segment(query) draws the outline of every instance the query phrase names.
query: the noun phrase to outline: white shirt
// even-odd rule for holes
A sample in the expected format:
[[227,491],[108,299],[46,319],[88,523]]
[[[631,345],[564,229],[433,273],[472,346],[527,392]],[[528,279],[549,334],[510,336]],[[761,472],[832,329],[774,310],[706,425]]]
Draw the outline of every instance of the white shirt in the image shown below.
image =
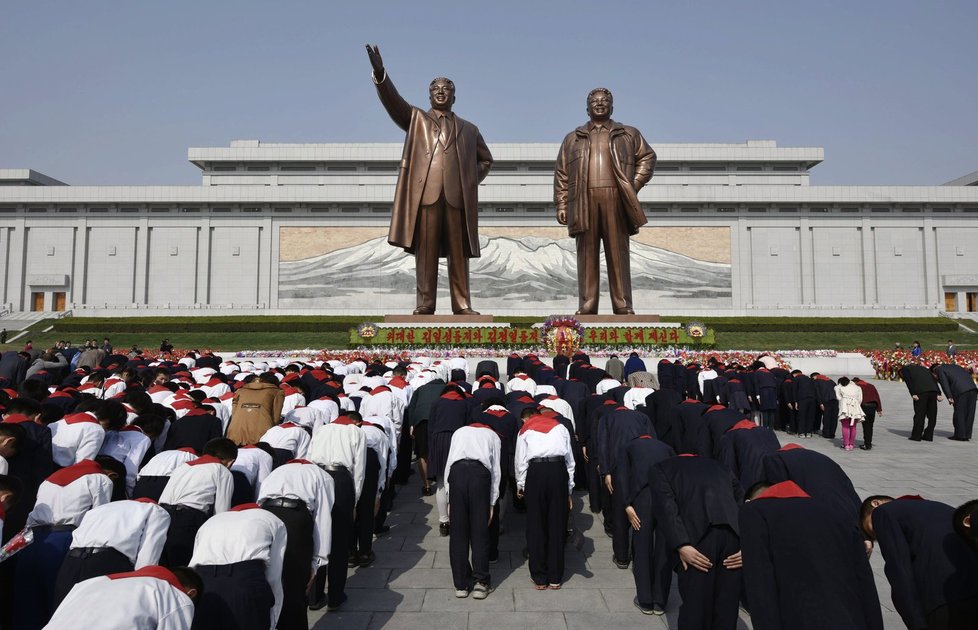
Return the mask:
[[570,420],[571,424],[576,428],[576,424],[573,409],[567,401],[561,398],[554,396],[550,396],[540,401],[539,404],[552,409],[562,416]]
[[194,604],[188,595],[165,580],[147,576],[137,576],[112,579],[102,576],[82,581],[74,586],[53,615],[45,630],[77,630],[81,628],[104,630],[191,630],[194,613]]
[[633,410],[640,406],[645,406],[645,399],[656,390],[648,388],[633,387],[626,392],[624,398],[624,406]]
[[[286,415],[297,407],[304,406],[306,405],[306,399],[300,390],[288,387],[286,387],[284,391],[285,395],[283,400],[282,415]],[[279,420],[277,418],[273,420]]]
[[122,462],[126,470],[126,480],[125,480],[127,495],[131,495],[136,482],[139,467],[152,444],[152,440],[137,428],[120,431],[105,431],[103,442],[99,451],[99,455],[106,455]]
[[314,519],[313,540],[313,571],[328,565],[328,557],[331,547],[331,512],[335,495],[333,478],[316,464],[304,463],[288,463],[277,468],[265,479],[258,497],[259,502],[272,498],[288,498],[303,500]]
[[39,485],[35,506],[27,518],[27,526],[54,525],[78,525],[85,513],[93,507],[110,502],[113,488],[113,484],[107,475],[99,473],[85,474],[63,486],[53,482],[51,478],[56,478],[62,471],[57,472]]
[[223,566],[251,560],[260,560],[266,564],[265,574],[274,596],[274,603],[268,628],[275,628],[282,607],[283,591],[281,579],[287,536],[285,525],[277,516],[265,510],[253,508],[244,510],[224,512],[208,519],[199,529],[195,539],[194,552],[189,566]]
[[9,466],[7,460],[0,454],[0,474],[5,475],[8,473]]
[[[230,510],[233,491],[233,477],[228,469],[218,460],[209,456],[205,456],[181,465],[174,470],[160,497],[159,504],[182,505],[206,512],[213,506],[215,514]],[[205,458],[204,462],[198,463],[199,460]]]
[[318,426],[326,423],[327,413],[322,407],[309,405],[295,408],[288,413],[284,415],[284,421],[306,427],[313,433]]
[[248,446],[238,448],[238,454],[231,468],[232,471],[238,471],[244,474],[255,490],[256,496],[260,490],[261,485],[270,473],[273,465],[273,457],[260,448]]
[[305,458],[307,454],[311,440],[309,432],[301,426],[291,423],[286,423],[273,426],[264,433],[259,440],[274,448],[288,450],[293,454],[293,458]]
[[500,469],[501,440],[492,428],[473,426],[466,426],[458,429],[453,433],[444,475],[446,497],[450,492],[450,475],[452,466],[458,461],[466,459],[477,460],[489,470],[491,475],[489,505],[493,506],[498,500],[501,474]]
[[158,564],[166,538],[171,519],[166,510],[158,505],[147,501],[126,500],[108,503],[93,508],[84,515],[78,527],[72,534],[71,549],[82,548],[99,548],[110,547],[126,556],[133,564],[135,569]]
[[525,488],[526,478],[530,460],[535,458],[559,456],[564,457],[569,479],[569,491],[573,492],[575,464],[569,434],[563,425],[558,424],[546,433],[533,430],[525,430],[520,433],[517,440],[515,456],[515,464],[517,485],[520,490]]
[[355,501],[359,500],[362,489],[365,473],[366,441],[365,436],[361,429],[354,424],[344,424],[342,418],[322,427],[314,437],[308,451],[308,459],[318,464],[325,465],[341,465],[346,467],[352,475],[354,484],[355,496]]
[[595,390],[597,394],[601,395],[612,389],[616,388],[621,386],[621,383],[615,379],[611,378],[605,378],[597,383]]
[[320,425],[330,423],[338,417],[339,413],[339,406],[336,402],[329,398],[324,397],[319,399],[314,400],[308,403],[307,408],[320,410],[324,414]]
[[169,450],[158,453],[138,472],[137,479],[144,476],[170,476],[174,470],[182,464],[195,460],[198,457],[194,453],[182,450]]
[[465,358],[461,357],[454,357],[448,361],[449,370],[460,370],[464,371],[466,379],[467,380],[469,376],[469,363]]
[[703,393],[704,389],[704,384],[707,380],[711,380],[717,378],[717,372],[712,369],[704,369],[699,372],[697,376],[698,383],[700,392]]
[[362,398],[360,409],[361,417],[376,416],[382,416],[390,419],[395,428],[395,439],[399,439],[401,433],[406,405],[405,401],[394,393],[392,388],[389,392],[386,389],[382,391],[372,392]]
[[72,414],[61,420],[51,423],[48,427],[51,433],[52,455],[54,462],[61,467],[67,467],[86,459],[94,460],[98,453],[103,441],[105,432],[92,413],[83,412],[78,414]]
[[526,391],[530,396],[534,396],[536,392],[536,384],[534,380],[525,375],[516,375],[506,383],[506,391],[510,392],[517,391]]
[[396,432],[393,424],[389,418],[382,416],[364,416],[363,421],[379,425],[383,428],[387,436],[388,440],[387,476],[388,480],[397,466],[397,452],[399,441],[399,436]]
[[116,377],[112,377],[105,380],[103,384],[103,396],[105,399],[109,399],[113,397],[117,394],[126,390],[127,384],[124,380]]

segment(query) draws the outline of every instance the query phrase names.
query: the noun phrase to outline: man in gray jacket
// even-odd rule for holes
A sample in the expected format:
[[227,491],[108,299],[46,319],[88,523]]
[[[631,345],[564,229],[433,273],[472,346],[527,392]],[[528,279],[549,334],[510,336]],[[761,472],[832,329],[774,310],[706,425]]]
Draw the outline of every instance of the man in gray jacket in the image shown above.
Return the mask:
[[971,439],[976,410],[976,399],[978,399],[978,389],[969,370],[954,364],[936,364],[931,366],[931,371],[935,376],[948,402],[953,408],[953,416],[952,421],[955,433],[949,438],[958,441],[966,441]]

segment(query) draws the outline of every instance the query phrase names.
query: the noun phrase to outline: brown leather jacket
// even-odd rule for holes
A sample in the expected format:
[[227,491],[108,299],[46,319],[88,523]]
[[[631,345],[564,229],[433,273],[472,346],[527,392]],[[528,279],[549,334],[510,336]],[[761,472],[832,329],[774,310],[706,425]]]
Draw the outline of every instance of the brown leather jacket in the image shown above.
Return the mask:
[[255,381],[238,389],[232,401],[232,414],[227,433],[227,437],[240,446],[244,445],[255,444],[268,429],[279,423],[284,402],[284,395],[281,389],[273,384]]
[[[637,196],[637,192],[651,179],[656,161],[656,154],[637,129],[614,121],[609,121],[612,125],[610,139],[613,165],[630,235],[637,234],[641,226],[648,223]],[[554,201],[557,212],[566,211],[569,236],[575,236],[590,230],[587,206],[588,200],[587,191],[588,165],[590,157],[590,144],[587,125],[583,125],[567,135],[563,141],[556,161],[554,184]]]

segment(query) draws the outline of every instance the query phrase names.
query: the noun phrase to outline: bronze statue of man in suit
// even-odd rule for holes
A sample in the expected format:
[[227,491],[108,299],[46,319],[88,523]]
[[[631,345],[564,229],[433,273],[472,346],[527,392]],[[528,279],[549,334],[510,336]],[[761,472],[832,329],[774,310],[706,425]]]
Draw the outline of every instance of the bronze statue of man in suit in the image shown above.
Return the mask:
[[558,223],[568,226],[569,234],[576,238],[579,282],[579,308],[576,314],[597,314],[599,299],[599,252],[603,242],[609,277],[609,287],[614,314],[634,314],[632,298],[629,258],[629,237],[637,233],[647,221],[636,194],[651,179],[657,155],[637,129],[612,120],[613,101],[611,92],[605,88],[596,88],[588,94],[586,107],[591,121],[565,136],[556,163],[554,185],[554,197]]
[[456,90],[451,80],[441,77],[434,79],[429,86],[431,108],[426,111],[410,105],[399,95],[386,72],[378,47],[368,45],[367,49],[379,98],[392,119],[406,134],[392,211],[388,242],[414,255],[416,262],[417,307],[413,313],[421,315],[434,314],[436,304],[439,257],[447,257],[452,310],[456,315],[478,315],[471,307],[469,284],[469,259],[480,256],[478,232],[478,185],[487,175],[494,160],[477,127],[452,113]]

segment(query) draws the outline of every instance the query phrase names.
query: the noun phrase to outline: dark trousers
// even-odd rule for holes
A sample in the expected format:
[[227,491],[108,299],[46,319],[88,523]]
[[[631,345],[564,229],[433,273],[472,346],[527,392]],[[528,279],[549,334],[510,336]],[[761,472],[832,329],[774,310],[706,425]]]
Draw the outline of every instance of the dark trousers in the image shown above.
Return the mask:
[[251,483],[243,472],[239,470],[232,470],[231,472],[233,479],[233,489],[231,502],[232,506],[235,506],[254,502],[256,498],[256,493],[254,488]]
[[867,405],[860,405],[865,414],[865,418],[862,424],[863,425],[864,445],[867,446],[872,446],[873,433],[874,425],[877,409],[875,404],[871,404]]
[[814,431],[815,415],[817,409],[816,400],[809,398],[797,401],[798,407],[796,414],[797,433],[802,434],[812,433]]
[[72,540],[72,529],[53,529],[49,526],[33,527],[34,542],[19,553],[16,558],[13,613],[13,628],[17,630],[40,630],[49,620],[55,610],[54,594],[57,577]]
[[448,481],[451,528],[449,553],[454,585],[457,590],[471,590],[476,583],[490,585],[489,560],[489,517],[491,490],[491,473],[483,464],[474,460],[461,460],[453,463]]
[[562,583],[564,568],[564,547],[569,513],[568,496],[568,476],[564,462],[536,462],[529,465],[524,489],[527,506],[526,533],[529,556],[529,569],[532,581],[538,585]]
[[645,488],[635,498],[633,506],[641,522],[641,528],[633,534],[634,555],[633,574],[635,582],[638,601],[643,607],[650,608],[656,604],[664,609],[667,603],[672,579],[672,571],[675,561],[661,532],[657,531],[653,515],[651,489]]
[[822,436],[830,439],[834,439],[838,425],[839,404],[837,400],[830,400],[823,403],[825,409],[822,413]]
[[778,414],[777,410],[760,410],[759,414],[761,426],[779,430],[780,427],[776,426],[777,414]]
[[975,630],[978,618],[978,597],[946,604],[928,613],[926,617],[928,630]]
[[73,549],[69,551],[62,564],[57,577],[54,594],[54,608],[56,609],[74,586],[78,583],[88,579],[118,573],[134,571],[134,566],[127,556],[111,547],[99,548],[95,553],[87,549]]
[[328,587],[328,605],[337,607],[344,601],[348,558],[353,543],[354,529],[354,520],[353,513],[356,499],[352,476],[349,472],[328,470],[334,482],[334,502],[331,512],[331,548],[328,557],[328,568],[321,568],[317,573],[312,597],[313,601],[320,599]]
[[602,484],[598,469],[598,464],[596,454],[596,446],[592,444],[588,446],[589,459],[586,465],[586,476],[590,510],[595,513],[602,510],[601,492],[600,491]]
[[598,309],[600,282],[600,248],[603,243],[608,272],[609,286],[613,311],[619,313],[632,309],[632,299],[629,252],[629,231],[617,186],[587,189],[589,228],[576,236],[578,274],[579,282],[579,313],[596,313]]
[[133,499],[142,498],[149,498],[157,502],[170,478],[169,476],[142,476],[137,479],[132,496]]
[[263,508],[281,519],[286,528],[287,538],[282,571],[283,603],[276,628],[280,630],[308,630],[306,591],[310,576],[313,552],[314,520],[306,507],[291,508],[270,506]]
[[726,526],[714,526],[709,529],[703,539],[695,544],[696,549],[712,562],[712,568],[706,572],[690,567],[684,571],[680,565],[678,582],[682,603],[679,614],[678,627],[682,630],[731,630],[736,628],[741,591],[742,577],[740,570],[729,570],[723,567],[723,560],[738,551],[740,546],[738,536]]
[[271,626],[271,611],[274,605],[274,596],[265,576],[265,563],[258,559],[225,565],[199,565],[195,567],[204,584],[203,594],[196,606],[192,629],[197,630],[268,630]]
[[361,553],[371,552],[374,533],[375,519],[374,509],[378,491],[380,468],[380,462],[377,454],[372,448],[366,448],[365,475],[361,494],[356,506],[355,533],[352,550]]
[[953,419],[954,437],[961,439],[971,439],[976,410],[976,400],[978,400],[978,390],[973,390],[954,398]]
[[209,514],[193,508],[178,505],[160,504],[169,514],[171,519],[160,560],[161,565],[167,567],[176,567],[187,566],[192,558],[195,539],[199,529],[208,518]]
[[464,243],[466,232],[464,222],[464,210],[451,207],[442,196],[434,205],[421,207],[416,218],[415,245],[417,295],[417,308],[435,310],[437,295],[439,254],[443,247],[446,251],[452,309],[454,313],[470,308],[469,291],[469,259],[465,256]]
[[610,496],[611,502],[611,522],[613,555],[619,562],[628,562],[631,558],[632,528],[625,512],[625,496],[626,490],[624,477],[613,475],[612,476],[614,491]]
[[[914,413],[913,420],[913,426],[910,438],[916,440],[932,440],[937,417],[937,392],[926,392],[918,395],[918,399],[913,402]],[[924,426],[925,417],[927,421],[927,427]]]
[[374,521],[374,531],[376,532],[384,525],[389,514],[393,506],[394,499],[396,495],[394,476],[392,474],[392,479],[388,480],[386,485],[380,496],[380,506]]
[[402,427],[398,448],[398,462],[393,475],[393,483],[406,484],[410,476],[413,441],[411,435],[410,427],[406,421]]
[[506,489],[509,484],[509,479],[504,473],[500,479],[499,497],[493,508],[493,514],[492,519],[489,524],[489,558],[492,562],[498,559],[499,552],[498,545],[499,541],[501,524],[500,519],[500,506],[505,499],[506,495]]

